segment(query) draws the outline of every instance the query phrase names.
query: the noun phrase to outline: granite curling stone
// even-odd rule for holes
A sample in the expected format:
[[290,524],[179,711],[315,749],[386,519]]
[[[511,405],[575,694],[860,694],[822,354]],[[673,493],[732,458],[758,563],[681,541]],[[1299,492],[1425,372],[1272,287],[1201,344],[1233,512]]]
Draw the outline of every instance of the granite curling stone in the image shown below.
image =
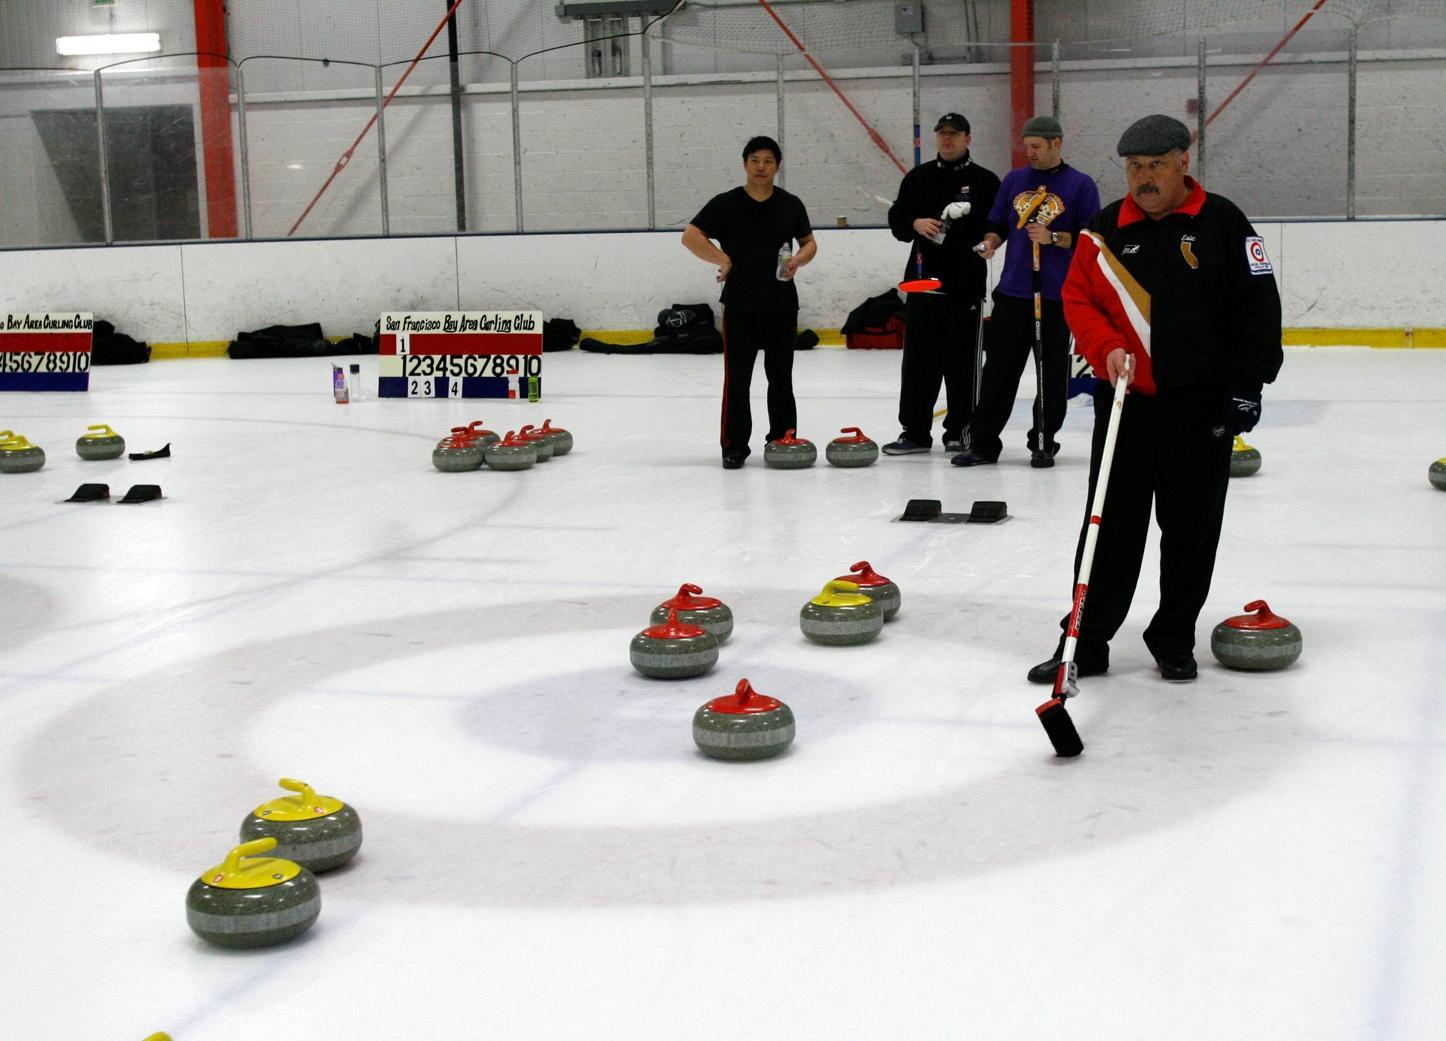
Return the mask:
[[305,782],[283,777],[279,782],[280,787],[299,794],[274,799],[257,807],[240,825],[240,839],[244,842],[265,837],[276,838],[275,856],[297,863],[313,873],[321,873],[344,865],[356,855],[362,843],[362,825],[354,808],[333,797],[319,795]]
[[764,449],[764,459],[766,466],[782,469],[810,468],[816,462],[817,454],[816,448],[812,442],[795,437],[796,430],[789,429],[783,437],[767,443]]
[[639,632],[632,640],[630,646],[630,660],[635,669],[643,675],[653,678],[671,679],[688,678],[701,675],[711,669],[718,659],[718,640],[703,627],[682,622],[678,619],[676,611],[670,609],[666,621]]
[[1234,440],[1230,463],[1230,478],[1252,476],[1260,470],[1262,461],[1261,455],[1259,451],[1245,442],[1243,438],[1237,435]]
[[567,454],[572,450],[574,442],[573,436],[567,429],[551,426],[551,418],[546,418],[540,432],[553,438],[555,456],[562,456]]
[[1441,490],[1446,490],[1446,458],[1442,458],[1432,463],[1428,470],[1428,478],[1432,486]]
[[474,471],[479,469],[483,464],[484,450],[472,437],[464,427],[453,428],[453,433],[439,442],[432,452],[432,463],[437,470],[448,473]]
[[746,678],[740,680],[733,694],[713,699],[699,708],[692,719],[693,738],[699,749],[711,758],[735,761],[758,760],[779,755],[791,745],[795,736],[795,719],[790,707],[777,699],[754,691]]
[[652,623],[659,624],[666,622],[670,610],[675,611],[678,621],[702,627],[714,636],[720,645],[727,640],[733,629],[733,618],[731,610],[719,599],[702,595],[702,588],[690,583],[681,585],[677,595],[659,604],[653,611],[650,618]]
[[800,613],[800,627],[805,636],[816,643],[833,646],[854,645],[868,642],[878,636],[882,629],[884,618],[881,606],[859,590],[859,586],[852,581],[835,579],[826,584],[821,593],[803,606]]
[[533,425],[529,424],[523,426],[518,433],[525,442],[534,448],[536,455],[536,461],[539,463],[551,460],[554,454],[554,444],[549,435],[545,434]]
[[32,472],[41,469],[45,462],[45,453],[40,447],[32,444],[24,437],[6,429],[0,432],[0,473],[10,473],[14,474]]
[[880,606],[883,613],[883,620],[888,623],[898,612],[901,605],[901,593],[898,586],[886,577],[875,573],[868,561],[861,561],[851,565],[850,574],[838,576],[838,581],[854,583],[858,588],[858,592],[868,597]]
[[825,453],[827,462],[835,466],[846,468],[856,468],[871,465],[879,457],[879,448],[876,442],[870,439],[857,427],[841,428],[841,433],[851,435],[834,439],[826,447]]
[[482,420],[473,420],[465,429],[480,446],[484,448],[490,445],[498,443],[501,439],[496,432],[484,428]]
[[1273,614],[1264,599],[1245,604],[1245,611],[1256,613],[1230,617],[1215,627],[1211,635],[1211,651],[1219,662],[1228,668],[1255,671],[1266,671],[1286,668],[1299,658],[1302,650],[1302,635],[1299,628],[1286,619]]
[[88,433],[78,439],[75,446],[78,456],[84,460],[108,460],[117,458],[125,452],[125,440],[109,426],[104,424],[87,426]]
[[501,471],[517,471],[531,468],[537,461],[536,449],[513,431],[508,431],[504,438],[495,444],[487,446],[485,450],[485,461],[489,468]]
[[314,875],[296,863],[262,855],[274,849],[277,840],[268,836],[233,848],[221,864],[206,871],[191,886],[186,898],[187,923],[195,933],[208,942],[227,948],[255,948],[282,943],[301,935],[316,922],[321,906],[321,889]]

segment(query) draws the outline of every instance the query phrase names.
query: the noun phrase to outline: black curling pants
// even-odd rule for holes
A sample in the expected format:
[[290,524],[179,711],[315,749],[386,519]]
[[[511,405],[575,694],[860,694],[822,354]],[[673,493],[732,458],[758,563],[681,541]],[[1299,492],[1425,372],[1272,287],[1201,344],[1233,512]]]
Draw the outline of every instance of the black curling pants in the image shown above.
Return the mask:
[[[1143,637],[1155,658],[1194,651],[1196,622],[1209,591],[1222,523],[1228,483],[1232,438],[1212,435],[1220,419],[1224,390],[1222,386],[1149,395],[1129,393],[1125,401],[1081,625],[1080,641],[1108,643],[1126,618],[1138,579],[1153,507],[1160,532],[1160,603]],[[1101,379],[1094,392],[1095,418],[1086,509],[1075,558],[1075,571],[1078,575],[1114,392],[1107,380]],[[1067,629],[1068,614],[1060,624]]]
[[924,447],[932,445],[932,418],[942,382],[946,393],[947,410],[943,424],[944,440],[958,440],[969,423],[974,410],[978,327],[981,301],[956,294],[911,293],[907,297],[905,311],[906,328],[902,362],[899,419],[903,437]]
[[[998,458],[1003,448],[1000,434],[1009,420],[1022,374],[1035,349],[1033,300],[1005,295],[993,293],[994,308],[986,328],[986,358],[979,401],[969,432],[969,450],[990,461]],[[1031,451],[1045,450],[1053,454],[1059,447],[1054,438],[1064,422],[1067,406],[1069,334],[1060,300],[1042,300],[1041,336],[1043,357],[1041,402],[1038,368],[1031,426],[1026,440]],[[1043,438],[1039,429],[1042,408]]]
[[720,440],[723,455],[747,457],[752,426],[749,392],[757,355],[762,350],[767,383],[768,441],[780,438],[797,425],[797,413],[792,384],[792,372],[798,312],[755,312],[725,306],[723,313],[724,370]]

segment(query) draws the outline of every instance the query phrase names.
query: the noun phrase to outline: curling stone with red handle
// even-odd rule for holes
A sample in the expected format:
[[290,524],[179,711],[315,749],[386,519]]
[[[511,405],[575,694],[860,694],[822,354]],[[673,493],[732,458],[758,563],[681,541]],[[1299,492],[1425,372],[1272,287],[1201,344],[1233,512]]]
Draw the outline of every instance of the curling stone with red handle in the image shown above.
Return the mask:
[[879,604],[860,592],[857,583],[836,579],[826,584],[821,593],[803,606],[800,613],[800,626],[804,636],[817,643],[833,646],[854,645],[868,642],[878,636],[883,626],[883,611]]
[[526,424],[519,431],[519,436],[535,449],[537,462],[541,463],[552,459],[554,452],[554,444],[550,437],[531,424]]
[[813,443],[805,439],[797,438],[795,429],[789,429],[783,437],[767,443],[764,449],[764,461],[767,466],[782,469],[810,468],[816,462],[817,452]]
[[477,443],[465,428],[459,427],[453,429],[453,433],[439,442],[432,452],[432,463],[437,470],[448,473],[474,471],[479,469],[483,464],[484,452],[482,446]]
[[574,442],[573,436],[567,429],[551,426],[551,418],[546,418],[541,428],[541,432],[552,437],[554,445],[554,455],[559,457],[567,454],[572,450]]
[[1428,470],[1428,479],[1432,486],[1441,490],[1446,490],[1446,458],[1442,458],[1432,463]]
[[791,745],[795,736],[795,718],[789,706],[775,698],[754,691],[746,678],[740,680],[733,694],[713,699],[699,708],[693,718],[693,738],[699,749],[712,758],[735,761],[758,760],[779,755]]
[[871,465],[879,457],[879,448],[876,442],[870,439],[857,427],[841,428],[841,433],[849,436],[836,438],[827,444],[825,452],[827,462],[832,465],[844,468],[856,468]]
[[494,431],[484,428],[482,420],[473,420],[465,429],[481,447],[485,448],[500,441],[500,436]]
[[75,446],[78,456],[84,460],[109,460],[117,458],[125,452],[125,440],[109,426],[104,424],[97,424],[86,427],[88,432],[78,439]]
[[670,610],[675,611],[679,621],[703,627],[715,637],[720,645],[727,640],[733,629],[733,618],[731,610],[720,599],[702,595],[702,588],[690,583],[681,585],[677,595],[659,604],[651,614],[651,623],[658,624],[666,622]]
[[333,797],[319,795],[305,782],[283,777],[279,786],[299,794],[275,799],[259,806],[241,823],[240,838],[243,842],[269,836],[278,840],[274,855],[297,863],[315,873],[331,870],[348,862],[355,856],[362,843],[362,825],[354,808]]
[[497,443],[487,446],[485,450],[485,461],[489,468],[501,471],[516,471],[531,468],[537,460],[537,453],[533,445],[512,431],[508,431],[504,438]]
[[39,446],[31,444],[25,437],[8,430],[0,431],[0,473],[10,473],[14,474],[32,472],[41,469],[45,462],[45,453]]
[[718,660],[718,640],[703,627],[678,621],[676,610],[669,610],[665,623],[652,626],[638,633],[630,643],[630,660],[635,669],[646,677],[667,679],[691,678],[707,672]]
[[1302,649],[1302,635],[1298,627],[1273,613],[1263,599],[1245,604],[1245,611],[1256,613],[1230,617],[1215,627],[1211,635],[1211,651],[1221,664],[1232,669],[1262,671],[1283,669],[1295,662],[1300,656]]
[[861,561],[851,565],[850,574],[838,576],[838,581],[854,583],[858,587],[858,591],[878,604],[883,612],[883,620],[888,623],[898,612],[901,605],[901,593],[898,586],[886,577],[876,573],[867,561]]
[[1245,442],[1243,438],[1237,435],[1234,440],[1231,456],[1230,467],[1230,477],[1244,477],[1253,475],[1261,469],[1262,459],[1259,451]]
[[264,855],[276,847],[276,839],[267,836],[241,845],[230,850],[223,863],[206,871],[192,884],[186,898],[187,923],[204,940],[226,948],[254,948],[283,943],[305,932],[318,918],[321,906],[321,889],[313,873],[293,862]]

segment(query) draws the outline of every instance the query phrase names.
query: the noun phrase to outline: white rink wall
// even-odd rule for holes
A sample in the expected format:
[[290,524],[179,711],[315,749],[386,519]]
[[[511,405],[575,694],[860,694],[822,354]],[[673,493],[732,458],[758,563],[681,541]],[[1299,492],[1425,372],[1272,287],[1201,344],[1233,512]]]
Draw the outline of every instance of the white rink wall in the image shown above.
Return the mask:
[[[330,336],[369,331],[382,311],[412,309],[536,309],[551,317],[568,317],[585,329],[651,329],[658,311],[674,303],[716,302],[714,270],[684,251],[676,231],[663,232],[446,236],[408,238],[209,243],[0,251],[0,309],[12,312],[88,310],[136,338],[160,343],[220,341],[265,325],[320,321]],[[1404,221],[1259,223],[1281,284],[1286,327],[1385,329],[1446,327],[1446,299],[1439,291],[1439,246],[1445,221]],[[801,326],[836,330],[857,303],[894,285],[903,272],[908,250],[882,229],[818,229],[819,258],[800,275]]]

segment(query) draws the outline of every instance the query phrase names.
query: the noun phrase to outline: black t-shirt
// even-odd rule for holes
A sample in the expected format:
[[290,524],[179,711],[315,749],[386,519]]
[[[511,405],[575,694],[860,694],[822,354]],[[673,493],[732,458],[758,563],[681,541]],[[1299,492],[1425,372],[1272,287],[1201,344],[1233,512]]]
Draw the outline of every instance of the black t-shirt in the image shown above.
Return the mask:
[[781,281],[776,278],[779,249],[813,234],[805,208],[799,198],[776,186],[768,200],[755,201],[741,186],[712,198],[690,222],[718,244],[733,263],[720,299],[725,305],[741,310],[768,312],[797,311],[798,295],[793,280]]

